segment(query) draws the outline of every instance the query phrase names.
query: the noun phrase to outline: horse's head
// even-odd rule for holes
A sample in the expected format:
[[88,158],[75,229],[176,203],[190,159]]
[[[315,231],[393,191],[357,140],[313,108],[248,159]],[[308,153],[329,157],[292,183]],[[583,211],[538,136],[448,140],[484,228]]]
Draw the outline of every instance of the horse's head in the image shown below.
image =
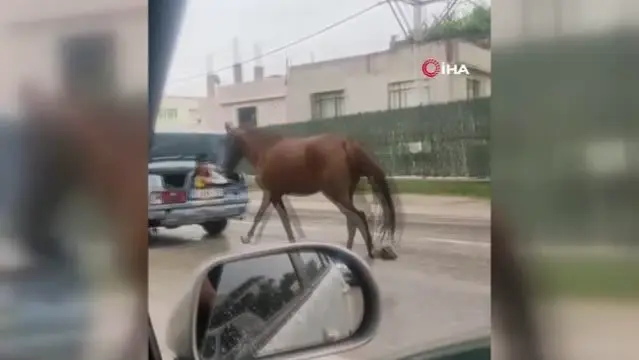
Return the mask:
[[247,143],[245,137],[245,130],[238,128],[233,128],[230,123],[226,122],[225,125],[227,135],[225,143],[225,147],[223,163],[222,165],[225,173],[228,175],[232,174],[239,163],[246,155],[247,151]]
[[255,128],[234,128],[227,122],[225,126],[227,134],[225,157],[223,166],[227,175],[232,174],[242,158],[246,158],[255,167],[258,163],[260,158],[275,144],[284,138],[281,135]]

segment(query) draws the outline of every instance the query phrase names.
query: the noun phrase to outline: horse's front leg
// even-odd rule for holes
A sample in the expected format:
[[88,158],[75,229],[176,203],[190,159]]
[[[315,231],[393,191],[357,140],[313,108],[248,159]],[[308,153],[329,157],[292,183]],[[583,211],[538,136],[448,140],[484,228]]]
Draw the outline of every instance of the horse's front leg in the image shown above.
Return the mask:
[[271,197],[269,192],[264,191],[262,201],[258,210],[255,216],[254,221],[246,236],[241,236],[241,242],[245,244],[250,244],[255,232],[255,231],[265,212],[271,202]]
[[289,215],[283,202],[281,197],[273,198],[273,204],[281,220],[287,235],[288,240],[291,244],[296,242],[292,229],[290,220]]
[[306,236],[300,222],[299,217],[296,213],[288,198],[282,198],[282,203],[284,207],[291,224],[295,231],[298,235],[298,239],[306,239]]

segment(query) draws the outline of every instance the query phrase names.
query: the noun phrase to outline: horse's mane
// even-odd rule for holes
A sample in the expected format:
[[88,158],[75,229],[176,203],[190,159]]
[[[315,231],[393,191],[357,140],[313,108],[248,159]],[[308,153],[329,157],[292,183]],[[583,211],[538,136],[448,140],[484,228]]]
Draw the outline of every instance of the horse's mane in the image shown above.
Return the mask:
[[248,128],[244,130],[245,134],[251,142],[258,142],[260,146],[269,147],[285,138],[280,134],[267,130],[255,128]]

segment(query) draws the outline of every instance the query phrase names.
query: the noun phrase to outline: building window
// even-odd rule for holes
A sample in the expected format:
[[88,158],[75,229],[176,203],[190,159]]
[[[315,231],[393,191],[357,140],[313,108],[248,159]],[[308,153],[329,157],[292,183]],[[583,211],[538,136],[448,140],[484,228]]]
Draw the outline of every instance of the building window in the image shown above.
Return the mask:
[[62,70],[62,79],[64,90],[72,96],[93,97],[112,96],[116,91],[116,68],[115,43],[113,34],[105,33],[70,37],[63,41],[60,46]]
[[479,80],[475,79],[468,79],[466,80],[467,90],[467,98],[468,100],[477,98],[481,96],[481,84]]
[[167,109],[160,109],[160,110],[158,114],[158,118],[163,121],[173,121],[177,120],[177,109],[169,108]]
[[242,107],[237,109],[237,116],[238,126],[241,128],[252,128],[257,127],[257,110],[255,106],[251,106],[247,107]]
[[396,82],[388,84],[388,105],[389,109],[395,109],[411,107],[422,105],[426,105],[430,103],[430,89],[428,85],[421,89],[417,87],[415,81],[403,81],[401,82]]
[[312,119],[324,119],[338,117],[344,115],[344,99],[345,97],[343,89],[338,91],[325,92],[319,93],[315,93],[311,95],[312,113]]
[[199,124],[201,123],[199,111],[200,110],[192,108],[190,109],[189,110],[189,121],[194,123]]
[[404,82],[396,82],[388,84],[388,105],[389,109],[396,109],[408,107],[408,99],[410,95],[414,90],[414,85],[413,81],[408,81]]

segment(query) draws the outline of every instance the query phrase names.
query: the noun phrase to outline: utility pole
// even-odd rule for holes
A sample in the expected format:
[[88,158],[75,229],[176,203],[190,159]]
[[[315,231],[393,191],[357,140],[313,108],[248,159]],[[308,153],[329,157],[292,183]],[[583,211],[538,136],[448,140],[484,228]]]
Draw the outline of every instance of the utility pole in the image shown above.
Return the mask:
[[416,93],[419,101],[419,105],[423,105],[426,99],[426,93],[427,81],[421,71],[421,63],[426,59],[422,59],[419,50],[419,48],[424,39],[425,31],[425,26],[427,19],[423,17],[424,10],[426,10],[428,5],[438,2],[451,0],[413,0],[409,1],[405,1],[412,6],[413,13],[412,46],[413,67],[414,75],[413,75],[416,88],[414,90]]
[[428,19],[424,15],[427,11],[427,6],[435,3],[450,0],[406,0],[405,2],[409,3],[413,8],[413,39],[418,43],[423,41],[424,34],[424,30],[426,23]]
[[425,6],[418,2],[416,2],[412,5],[413,7],[413,32],[412,36],[415,43],[419,44],[423,39],[423,35],[424,33],[423,28],[422,11]]
[[[445,14],[458,0],[387,0],[395,18],[407,37],[411,40],[411,47],[413,74],[413,81],[415,85],[414,92],[417,96],[420,105],[424,103],[427,79],[423,75],[421,69],[421,65],[424,60],[419,51],[420,46],[423,42],[426,34],[426,25],[428,19],[424,15],[427,6],[439,2],[447,2]],[[405,18],[402,9],[399,5],[399,3],[412,7],[413,15],[413,19],[412,24]]]

